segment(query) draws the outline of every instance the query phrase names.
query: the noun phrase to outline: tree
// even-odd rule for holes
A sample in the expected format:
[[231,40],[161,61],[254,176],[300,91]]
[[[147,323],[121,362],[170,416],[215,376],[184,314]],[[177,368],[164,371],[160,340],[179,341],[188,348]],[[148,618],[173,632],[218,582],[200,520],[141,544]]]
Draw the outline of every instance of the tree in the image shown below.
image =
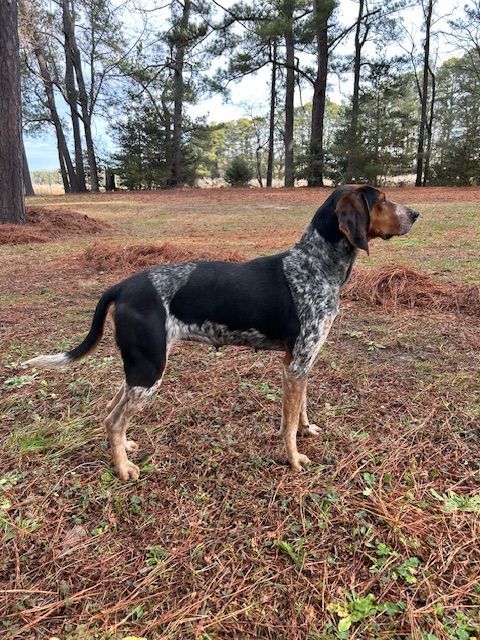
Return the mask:
[[35,193],[30,173],[25,148],[23,141],[23,136],[22,139],[22,145],[23,167],[23,177],[25,196],[34,196]]
[[247,186],[253,177],[253,172],[250,166],[242,156],[236,156],[227,168],[225,174],[225,180],[232,186]]
[[274,38],[271,46],[272,68],[271,72],[270,93],[269,125],[268,148],[268,161],[266,179],[266,186],[271,188],[273,179],[274,155],[275,124],[276,118],[276,108],[277,90],[276,86],[277,78],[277,42]]
[[231,53],[228,69],[219,74],[219,79],[223,79],[227,83],[258,71],[268,65],[272,65],[272,72],[270,88],[269,127],[269,157],[267,175],[267,186],[271,185],[273,175],[275,127],[281,118],[275,118],[276,105],[280,102],[277,79],[280,70],[283,74],[284,96],[283,120],[284,162],[284,185],[290,187],[294,185],[295,176],[294,141],[294,109],[295,86],[299,71],[299,62],[296,56],[296,49],[302,30],[302,24],[312,12],[306,0],[267,0],[262,3],[239,3],[226,10],[228,18],[226,24],[229,28],[239,24],[244,28],[243,38],[231,38],[229,45]]
[[294,27],[294,0],[285,0],[283,4],[282,11],[284,23],[285,59],[286,71],[285,94],[285,128],[284,132],[285,150],[285,187],[293,187],[295,178],[294,169],[294,141],[293,137],[294,127],[294,102],[295,80],[295,50]]
[[[416,135],[416,104],[415,87],[413,74],[404,72],[406,62],[403,58],[386,60],[382,58],[368,63],[368,72],[363,79],[361,95],[359,101],[358,136],[356,148],[356,164],[351,179],[359,182],[382,183],[390,176],[410,174],[414,166]],[[351,123],[351,106],[346,110],[344,127],[337,131],[332,149],[334,160],[331,176],[336,183],[345,182],[345,175],[347,171],[348,153],[351,143],[349,135]]]
[[[75,35],[75,26],[72,9],[75,10],[74,4],[74,0],[61,0],[62,4],[62,11],[68,64],[74,66],[70,73],[75,72],[78,88],[78,98],[81,110],[90,175],[90,182],[91,190],[95,192],[99,191],[98,173],[92,131],[92,119],[94,106],[96,101],[96,97],[94,93],[93,74],[91,77],[90,94],[87,93],[87,87],[85,82],[80,50]],[[99,19],[106,20],[104,15],[100,18],[94,10],[90,15],[90,21],[92,37],[97,30],[104,28],[98,24]]]
[[17,6],[16,0],[5,0],[0,3],[0,223],[24,224],[26,220],[24,197],[22,141],[21,110],[21,84],[18,29]]
[[464,5],[464,16],[451,20],[449,24],[451,32],[446,34],[447,38],[455,47],[463,51],[462,64],[469,68],[480,78],[480,0],[470,0],[470,4]]
[[480,66],[480,52],[474,50],[461,57],[445,61],[438,73],[437,126],[436,136],[434,140],[435,153],[433,159],[431,181],[436,184],[446,184],[462,186],[480,182],[480,78],[477,71]]
[[85,172],[80,123],[80,118],[78,110],[79,100],[79,95],[75,80],[73,45],[75,38],[74,24],[68,6],[68,0],[62,0],[62,23],[64,38],[65,66],[65,96],[69,106],[72,124],[72,128],[74,141],[75,157],[76,184],[78,191],[82,192],[86,191]]
[[329,49],[328,40],[328,21],[337,5],[336,0],[314,0],[313,27],[316,49],[316,72],[314,77],[311,81],[313,85],[312,118],[311,123],[310,150],[310,158],[308,176],[308,186],[323,186],[323,133],[325,112]]
[[433,74],[431,70],[430,61],[431,30],[433,9],[435,0],[421,0],[425,23],[424,55],[423,58],[423,78],[421,88],[418,86],[421,103],[421,110],[418,141],[415,186],[425,186],[428,179],[425,170],[426,157],[425,156],[425,137],[428,125],[429,126],[431,135],[433,120],[434,94],[431,95],[431,111],[430,124],[428,124],[428,112],[427,114],[429,95],[429,76]]

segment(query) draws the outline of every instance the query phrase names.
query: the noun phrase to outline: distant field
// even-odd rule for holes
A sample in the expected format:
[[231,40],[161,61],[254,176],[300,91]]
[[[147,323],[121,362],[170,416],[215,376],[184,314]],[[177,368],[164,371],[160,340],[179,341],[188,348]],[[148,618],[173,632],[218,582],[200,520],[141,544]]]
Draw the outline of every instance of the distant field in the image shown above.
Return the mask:
[[64,195],[64,189],[62,185],[58,184],[43,184],[33,183],[33,187],[36,195],[39,196],[51,196]]
[[[19,365],[25,358],[74,346],[87,330],[97,298],[104,289],[125,275],[124,265],[102,270],[86,259],[86,250],[95,245],[98,251],[167,242],[180,251],[238,253],[251,257],[291,247],[330,190],[217,190],[34,197],[31,205],[76,211],[111,225],[93,235],[79,234],[49,242],[0,247],[0,445],[3,453],[0,463],[0,619],[4,636],[10,639],[106,640],[136,636],[150,640],[243,640],[247,639],[296,640],[471,640],[480,638],[480,456],[479,316],[418,308],[400,308],[390,314],[380,307],[346,299],[309,381],[309,411],[325,435],[298,444],[314,463],[298,476],[288,470],[277,434],[281,408],[281,355],[231,348],[216,350],[189,343],[174,348],[159,395],[131,427],[141,448],[136,460],[143,471],[139,483],[120,485],[113,474],[102,425],[106,404],[121,383],[122,371],[109,328],[98,351],[75,368],[53,372],[22,369]],[[480,189],[397,189],[386,190],[392,199],[419,208],[421,216],[408,237],[372,243],[370,258],[362,255],[359,266],[369,269],[386,263],[407,265],[442,282],[477,284],[480,280]]]
[[[113,224],[112,237],[134,239],[139,242],[172,241],[190,246],[206,248],[230,247],[238,248],[250,257],[290,247],[300,235],[315,211],[331,190],[302,188],[291,190],[264,190],[256,189],[240,190],[222,189],[188,190],[176,192],[106,193],[93,196],[88,194],[50,199],[46,197],[30,199],[33,204],[68,207]],[[361,264],[379,264],[387,262],[406,263],[422,269],[432,270],[441,277],[469,281],[480,281],[480,189],[434,188],[427,189],[398,188],[386,190],[393,200],[417,207],[422,214],[411,235],[388,242],[377,241],[373,243],[370,258],[362,257]]]

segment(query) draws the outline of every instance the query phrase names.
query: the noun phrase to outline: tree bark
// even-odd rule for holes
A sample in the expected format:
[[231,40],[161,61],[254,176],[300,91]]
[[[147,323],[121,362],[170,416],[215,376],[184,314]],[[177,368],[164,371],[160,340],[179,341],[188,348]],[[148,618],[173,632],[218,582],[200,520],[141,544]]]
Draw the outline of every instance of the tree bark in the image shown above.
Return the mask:
[[433,0],[428,0],[428,3],[425,24],[424,64],[423,69],[423,77],[421,101],[421,115],[417,154],[416,179],[415,186],[419,187],[422,186],[424,167],[424,148],[427,119],[428,88],[430,37],[432,15],[433,9]]
[[65,160],[60,148],[58,148],[59,162],[60,171],[64,188],[65,193],[69,193],[71,189],[70,190],[70,185],[67,170],[65,164]]
[[78,192],[86,192],[85,171],[82,144],[80,129],[80,120],[78,112],[78,91],[75,84],[75,78],[73,58],[71,43],[73,35],[72,32],[72,23],[68,19],[68,15],[63,9],[62,13],[64,37],[65,63],[65,82],[67,98],[70,110],[74,142],[75,156],[75,168],[77,179]]
[[314,83],[314,92],[312,104],[311,136],[310,141],[310,162],[308,182],[308,186],[323,186],[324,157],[323,146],[323,138],[326,96],[328,64],[328,44],[327,23],[335,5],[324,8],[322,0],[314,0],[313,4],[316,27],[317,57],[317,73]]
[[270,105],[269,128],[268,155],[266,182],[266,187],[271,187],[273,179],[274,153],[275,116],[276,108],[276,85],[277,63],[277,43],[274,39],[272,47],[272,69],[270,95]]
[[115,173],[109,169],[105,169],[105,190],[110,192],[116,190],[115,183]]
[[26,155],[25,146],[23,140],[22,136],[22,145],[23,167],[23,177],[25,196],[35,196],[35,192],[33,186],[29,169],[27,156]]
[[162,96],[162,108],[163,116],[162,120],[164,124],[165,138],[165,162],[167,167],[173,167],[173,152],[172,135],[171,112],[169,103],[165,100],[165,96]]
[[39,67],[40,73],[44,86],[46,92],[47,102],[56,133],[61,172],[65,190],[67,192],[74,192],[78,191],[77,179],[66,141],[59,115],[57,110],[53,86],[53,82],[49,72],[43,51],[39,43],[38,34],[35,34],[35,40],[37,44],[34,51]]
[[294,94],[295,72],[294,68],[295,62],[295,56],[293,26],[293,6],[289,2],[285,17],[288,25],[285,33],[286,59],[285,116],[285,129],[284,133],[285,153],[285,172],[284,183],[285,187],[294,187]]
[[435,75],[429,65],[429,73],[431,77],[431,88],[430,111],[428,120],[426,124],[427,138],[427,147],[425,157],[425,162],[423,179],[422,183],[423,187],[427,185],[430,177],[430,164],[432,148],[433,129],[433,125],[435,110],[436,86],[436,80]]
[[91,113],[89,109],[88,98],[86,87],[84,79],[80,53],[76,39],[72,14],[70,7],[70,1],[73,7],[73,0],[67,0],[62,0],[62,8],[64,15],[64,20],[70,25],[69,30],[71,36],[69,44],[70,44],[71,54],[77,80],[79,98],[84,128],[88,162],[90,173],[90,186],[92,192],[99,192],[98,170],[95,155],[91,125]]
[[1,0],[0,5],[0,223],[25,224],[26,220],[24,194],[21,112],[20,69],[17,4],[16,0]]
[[183,10],[179,25],[179,30],[176,44],[174,74],[174,105],[172,147],[172,183],[175,187],[183,185],[184,174],[182,152],[183,116],[183,107],[184,85],[183,73],[185,52],[188,39],[188,27],[191,8],[191,4],[190,0],[184,0]]
[[365,0],[359,0],[359,8],[355,33],[354,81],[352,100],[352,106],[350,126],[350,144],[347,156],[346,183],[350,183],[358,171],[357,162],[358,146],[358,142],[357,138],[358,134],[359,102],[360,68],[361,70],[361,52],[366,40],[366,32],[362,39],[360,38]]

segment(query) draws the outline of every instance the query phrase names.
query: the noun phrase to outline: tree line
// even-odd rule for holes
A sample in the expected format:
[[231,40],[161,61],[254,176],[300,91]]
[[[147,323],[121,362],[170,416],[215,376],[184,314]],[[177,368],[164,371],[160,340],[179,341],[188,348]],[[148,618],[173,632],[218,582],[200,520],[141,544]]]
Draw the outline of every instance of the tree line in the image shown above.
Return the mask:
[[[338,0],[243,0],[224,7],[221,0],[171,0],[159,6],[126,0],[18,0],[8,0],[0,12],[1,41],[0,114],[0,175],[9,128],[18,126],[10,116],[3,97],[18,73],[24,134],[41,135],[48,129],[55,132],[61,177],[66,192],[98,191],[103,178],[106,188],[113,188],[112,173],[117,173],[127,188],[168,188],[223,177],[235,157],[247,162],[260,186],[270,186],[275,179],[290,187],[301,177],[309,186],[356,181],[379,183],[395,176],[415,175],[415,184],[470,184],[479,180],[480,32],[480,0],[473,0],[449,16],[439,16],[437,0],[353,0],[347,4]],[[228,100],[230,87],[244,76],[268,73],[268,102],[235,122],[212,124],[191,116],[191,106],[220,92]],[[109,122],[106,135],[114,141],[116,151],[111,153],[112,144],[94,133],[95,120]],[[346,99],[337,104],[328,99],[329,84],[340,83]],[[417,33],[404,26],[405,11],[416,11],[419,17]],[[439,52],[449,46],[456,54],[440,63]],[[26,169],[26,156],[21,148],[17,167]],[[32,191],[25,169],[22,189]],[[18,50],[17,67],[11,62]],[[19,89],[11,104],[19,101]]]

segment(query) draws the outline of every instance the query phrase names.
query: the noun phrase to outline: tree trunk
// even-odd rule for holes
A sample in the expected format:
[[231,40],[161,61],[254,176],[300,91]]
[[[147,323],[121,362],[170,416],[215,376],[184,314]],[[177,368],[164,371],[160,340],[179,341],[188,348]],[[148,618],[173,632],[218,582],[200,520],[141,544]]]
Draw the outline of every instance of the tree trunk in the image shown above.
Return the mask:
[[86,192],[85,173],[82,144],[80,129],[80,120],[78,112],[78,92],[75,83],[75,79],[73,57],[71,45],[72,37],[72,24],[68,19],[68,14],[64,11],[62,11],[64,38],[65,62],[65,82],[67,98],[71,115],[75,154],[75,166],[78,190],[81,192]]
[[[65,190],[67,192],[77,192],[78,190],[76,175],[68,148],[60,119],[58,114],[53,87],[53,83],[48,69],[43,51],[39,44],[35,47],[34,51],[39,67],[41,77],[46,91],[47,101],[52,121],[55,127],[60,163]],[[35,34],[35,41],[39,43],[38,34]]]
[[69,193],[71,189],[70,190],[70,185],[64,157],[59,147],[58,146],[59,163],[60,171],[64,188],[65,193]]
[[366,33],[363,39],[360,38],[361,27],[365,0],[359,0],[359,8],[355,36],[354,80],[352,100],[352,108],[350,125],[349,148],[347,155],[346,182],[349,183],[358,174],[358,142],[357,138],[358,134],[359,100],[360,71],[361,67],[361,56],[362,48],[366,40]]
[[171,114],[169,105],[165,103],[163,99],[162,100],[163,120],[164,124],[165,134],[165,160],[166,166],[173,166],[173,150],[172,137]]
[[294,187],[294,95],[295,73],[294,67],[295,63],[294,37],[293,30],[293,7],[289,4],[286,15],[286,20],[288,20],[288,27],[285,33],[286,59],[286,67],[285,122],[284,140],[285,146],[285,172],[284,183],[285,187]]
[[26,154],[24,142],[22,136],[22,146],[23,168],[23,177],[25,196],[35,196],[35,192],[33,186],[29,169],[28,162]]
[[277,62],[277,43],[275,39],[272,48],[272,73],[271,80],[270,103],[269,130],[268,155],[266,182],[266,187],[271,187],[273,179],[274,153],[275,116],[276,108],[276,84]]
[[328,48],[327,21],[333,10],[334,6],[329,5],[325,8],[321,0],[314,0],[314,13],[316,25],[317,59],[317,73],[314,84],[314,92],[312,106],[311,135],[310,142],[310,162],[308,182],[308,186],[323,186],[324,155],[323,150],[323,137],[326,95],[328,62]]
[[428,0],[428,3],[425,26],[424,62],[423,73],[423,77],[421,101],[421,117],[418,143],[417,156],[416,179],[415,186],[420,187],[422,185],[424,166],[424,150],[425,134],[427,119],[428,89],[429,60],[430,38],[431,23],[433,8],[433,0]]
[[62,7],[64,15],[64,20],[70,25],[69,32],[71,35],[69,43],[78,86],[78,91],[85,134],[85,138],[90,175],[90,186],[92,192],[99,192],[98,172],[94,149],[91,126],[91,119],[92,115],[89,109],[87,92],[83,74],[80,51],[77,44],[74,27],[74,23],[70,9],[69,2],[74,0],[62,0]]
[[108,169],[105,169],[105,190],[108,191],[115,191],[116,187],[115,186],[115,176],[114,172]]
[[183,185],[184,175],[182,152],[183,116],[183,104],[184,86],[183,73],[185,52],[188,39],[188,28],[191,6],[190,0],[184,0],[182,16],[180,20],[176,46],[174,72],[174,101],[173,134],[172,140],[173,148],[172,177],[172,183],[175,187]]
[[431,89],[430,112],[427,124],[426,122],[427,140],[427,148],[425,158],[425,162],[423,180],[422,185],[426,186],[429,180],[431,155],[432,149],[433,127],[435,105],[436,89],[436,78],[429,65],[429,73],[431,77]]
[[256,177],[259,184],[260,188],[263,188],[263,180],[261,166],[261,146],[257,146],[255,154],[256,160]]
[[25,224],[26,218],[24,196],[22,140],[21,111],[20,67],[17,13],[17,0],[1,0],[0,5],[0,223]]

